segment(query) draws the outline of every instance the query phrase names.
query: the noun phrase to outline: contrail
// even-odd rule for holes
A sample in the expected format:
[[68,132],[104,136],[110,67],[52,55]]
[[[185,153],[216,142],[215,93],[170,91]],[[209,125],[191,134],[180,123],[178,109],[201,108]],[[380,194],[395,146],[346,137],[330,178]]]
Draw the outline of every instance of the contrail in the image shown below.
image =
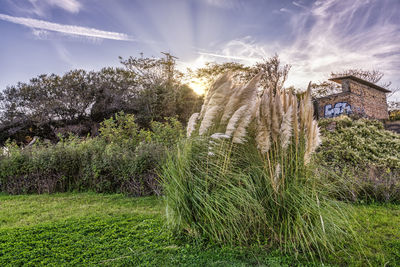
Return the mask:
[[128,35],[123,33],[104,31],[96,29],[72,25],[67,25],[50,22],[47,21],[28,18],[19,17],[15,17],[3,14],[0,14],[0,20],[2,20],[17,24],[23,25],[27,27],[36,29],[40,29],[68,34],[75,35],[98,38],[107,39],[127,41],[137,41]]

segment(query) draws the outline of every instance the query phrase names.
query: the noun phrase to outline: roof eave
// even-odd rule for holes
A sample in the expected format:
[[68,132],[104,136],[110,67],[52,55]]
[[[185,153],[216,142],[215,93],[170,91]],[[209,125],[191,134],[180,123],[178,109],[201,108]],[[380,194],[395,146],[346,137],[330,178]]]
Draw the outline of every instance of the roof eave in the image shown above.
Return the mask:
[[349,76],[344,76],[332,78],[328,79],[337,83],[341,83],[342,80],[347,79],[353,80],[360,83],[368,86],[377,90],[381,91],[385,93],[390,93],[391,91],[375,84],[362,79],[354,76],[352,75],[347,75]]

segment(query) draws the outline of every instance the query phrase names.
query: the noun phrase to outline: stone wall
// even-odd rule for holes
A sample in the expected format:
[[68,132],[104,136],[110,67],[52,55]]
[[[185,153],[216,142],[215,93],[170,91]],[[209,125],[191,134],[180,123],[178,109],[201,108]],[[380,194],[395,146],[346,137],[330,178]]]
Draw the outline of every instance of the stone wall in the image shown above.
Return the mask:
[[388,112],[385,92],[380,91],[376,89],[350,79],[344,79],[342,82],[342,92],[317,99],[316,104],[318,118],[329,118],[339,116],[345,114],[351,114],[360,117],[364,117],[378,119],[388,119]]
[[350,102],[351,97],[351,93],[349,92],[344,92],[336,94],[335,94],[320,98],[317,101],[318,118],[330,118],[342,115],[343,114],[351,114],[353,113]]
[[383,92],[362,84],[350,80],[350,90],[352,94],[351,99],[352,106],[359,109],[358,113],[366,117],[378,119],[388,119],[388,110],[386,98],[386,94]]

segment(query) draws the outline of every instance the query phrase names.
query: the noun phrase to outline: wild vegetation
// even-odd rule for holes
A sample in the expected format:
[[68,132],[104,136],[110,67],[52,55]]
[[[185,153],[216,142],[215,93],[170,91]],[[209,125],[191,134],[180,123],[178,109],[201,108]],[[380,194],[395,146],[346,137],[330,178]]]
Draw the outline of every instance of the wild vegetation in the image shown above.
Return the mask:
[[233,83],[229,74],[225,74],[215,82],[208,92],[200,113],[193,114],[188,124],[188,134],[191,138],[185,141],[175,155],[170,156],[163,168],[162,173],[167,204],[167,218],[170,225],[176,232],[212,241],[233,244],[259,244],[279,248],[283,251],[293,255],[302,254],[312,258],[317,257],[322,258],[342,247],[345,237],[351,233],[351,229],[346,223],[346,216],[338,203],[329,199],[327,195],[328,188],[323,187],[318,177],[313,175],[310,163],[311,157],[319,143],[319,135],[317,123],[313,118],[310,88],[298,103],[296,96],[277,87],[257,92],[257,85],[261,75],[256,76],[243,87]]
[[[75,194],[32,196],[0,196],[2,203],[8,203],[9,207],[0,211],[0,221],[5,222],[3,229],[0,224],[0,263],[11,262],[15,264],[104,264],[108,265],[180,263],[184,264],[215,265],[271,264],[282,265],[327,263],[341,265],[392,264],[399,260],[396,222],[399,217],[397,204],[360,206],[360,202],[400,202],[400,137],[384,130],[381,123],[367,120],[353,120],[345,117],[318,121],[314,121],[311,100],[313,83],[305,94],[283,86],[290,69],[289,65],[282,66],[277,55],[249,67],[236,63],[210,64],[184,75],[176,70],[174,58],[167,53],[165,58],[120,58],[123,68],[106,68],[98,72],[75,70],[62,76],[42,75],[28,82],[8,87],[0,96],[0,144],[5,143],[0,155],[0,191],[9,194],[75,192],[120,193],[132,196],[164,195],[166,210],[162,212],[163,200],[156,198],[131,199],[113,195]],[[41,203],[48,201],[54,204],[45,211],[36,203],[29,212],[38,214],[25,217],[26,211],[12,213],[13,207],[36,199]],[[210,85],[205,97],[198,97],[184,82],[189,76]],[[72,200],[77,216],[70,214],[66,217],[56,212],[60,207],[56,205],[64,197]],[[350,74],[364,74],[381,79],[380,72],[357,71]],[[48,212],[56,219],[49,220],[42,216]],[[92,206],[94,214],[84,210]],[[379,237],[372,234],[378,228]],[[362,232],[364,240],[355,232]],[[166,221],[169,229],[162,227]]]
[[[299,255],[298,259],[270,248],[254,246],[250,247],[222,246],[210,243],[177,238],[164,228],[164,204],[162,198],[152,197],[129,198],[122,195],[112,194],[77,193],[8,196],[0,194],[1,209],[0,216],[0,266],[37,265],[95,265],[118,266],[246,266],[262,265],[269,266],[319,266],[306,260]],[[387,205],[354,205],[353,212],[356,229],[365,237],[361,244],[350,242],[347,251],[329,257],[323,266],[365,266],[369,264],[373,266],[395,266],[400,260],[400,211],[397,205],[385,204]],[[365,247],[365,258],[357,257],[357,245]]]
[[121,111],[135,115],[137,124],[141,128],[149,128],[152,121],[163,122],[165,117],[177,117],[181,123],[185,123],[191,114],[197,111],[201,104],[202,98],[194,93],[182,80],[182,73],[176,70],[174,58],[168,55],[164,58],[131,57],[127,59],[120,58],[123,67],[114,68],[108,67],[98,71],[72,70],[61,76],[54,74],[48,75],[44,74],[32,79],[28,82],[10,86],[0,93],[0,145],[4,145],[7,139],[15,140],[18,144],[28,144],[35,136],[49,140],[54,143],[58,141],[57,135],[72,133],[80,137],[97,136],[99,123]]
[[34,193],[49,193],[75,191],[89,191],[114,193],[119,192],[135,196],[141,196],[161,193],[161,189],[157,179],[156,169],[162,161],[167,149],[172,147],[183,135],[183,129],[179,121],[173,118],[167,120],[163,123],[152,121],[150,130],[140,129],[136,123],[134,115],[119,113],[101,123],[99,137],[82,139],[75,136],[64,138],[60,137],[60,141],[55,145],[47,143],[38,143],[31,147],[21,149],[14,143],[8,143],[6,155],[0,158],[0,190],[11,194]]
[[344,116],[331,119],[320,120],[319,123],[322,133],[322,144],[319,149],[318,153],[319,175],[328,179],[331,183],[335,183],[340,189],[335,195],[341,199],[356,201],[369,201],[400,202],[400,135],[389,131],[384,130],[383,124],[378,121],[364,119],[356,120]]

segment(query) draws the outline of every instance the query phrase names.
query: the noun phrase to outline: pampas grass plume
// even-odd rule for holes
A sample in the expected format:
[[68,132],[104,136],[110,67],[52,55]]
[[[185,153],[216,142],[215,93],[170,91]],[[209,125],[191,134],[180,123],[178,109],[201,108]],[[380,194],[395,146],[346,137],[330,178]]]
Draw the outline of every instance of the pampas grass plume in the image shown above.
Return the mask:
[[195,129],[196,123],[199,116],[199,113],[193,113],[189,119],[188,121],[187,130],[187,137],[190,137],[192,133]]

